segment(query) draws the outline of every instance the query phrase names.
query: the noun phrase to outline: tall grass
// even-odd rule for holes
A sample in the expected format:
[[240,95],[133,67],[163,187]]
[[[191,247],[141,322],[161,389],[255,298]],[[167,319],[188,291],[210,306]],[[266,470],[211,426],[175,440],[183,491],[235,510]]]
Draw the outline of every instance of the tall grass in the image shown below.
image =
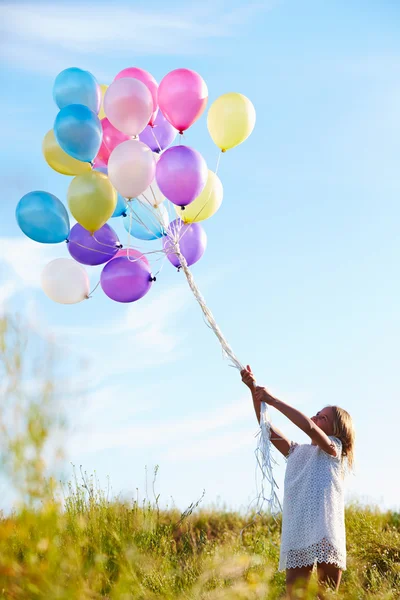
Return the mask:
[[[17,323],[4,320],[0,332],[0,344],[4,398],[0,421],[2,439],[0,445],[3,470],[19,492],[22,501],[10,515],[2,515],[0,522],[0,599],[84,600],[113,599],[217,600],[224,599],[240,600],[277,599],[284,595],[284,574],[277,572],[281,524],[265,514],[243,530],[253,516],[201,508],[201,498],[181,513],[177,510],[160,510],[157,494],[150,500],[123,502],[103,490],[95,477],[74,469],[73,481],[62,487],[61,500],[54,472],[50,474],[45,445],[51,439],[52,429],[60,427],[53,404],[56,400],[55,386],[49,384],[49,373],[35,370],[36,386],[25,387],[27,344],[20,345],[24,334]],[[352,505],[346,509],[348,548],[348,564],[339,595],[328,592],[327,596],[351,599],[374,598],[381,599],[400,598],[400,514]],[[306,597],[315,597],[315,587]]]

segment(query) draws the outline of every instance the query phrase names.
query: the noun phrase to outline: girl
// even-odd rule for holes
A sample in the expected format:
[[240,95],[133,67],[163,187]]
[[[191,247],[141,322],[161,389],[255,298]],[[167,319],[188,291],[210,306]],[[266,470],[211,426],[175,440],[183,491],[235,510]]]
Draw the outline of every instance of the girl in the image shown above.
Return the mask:
[[338,589],[341,580],[342,570],[346,568],[346,556],[344,510],[343,481],[346,463],[350,469],[353,463],[354,431],[350,415],[344,410],[336,406],[325,407],[310,419],[298,410],[272,396],[265,387],[256,386],[252,369],[248,366],[241,373],[242,379],[251,391],[257,419],[260,421],[261,402],[265,402],[281,412],[310,437],[311,444],[297,444],[290,441],[277,429],[271,426],[270,437],[272,444],[288,459],[285,477],[280,557],[279,570],[286,570],[286,582],[288,597],[293,598],[294,587],[307,586],[315,563],[317,564],[318,581],[323,585],[330,585]]

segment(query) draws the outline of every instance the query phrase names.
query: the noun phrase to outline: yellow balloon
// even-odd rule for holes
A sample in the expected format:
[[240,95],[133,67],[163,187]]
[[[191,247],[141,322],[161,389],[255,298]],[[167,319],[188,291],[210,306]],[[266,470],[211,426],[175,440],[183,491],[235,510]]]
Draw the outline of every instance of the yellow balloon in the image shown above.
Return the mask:
[[89,163],[80,161],[67,154],[59,145],[55,137],[53,130],[50,130],[45,136],[42,145],[42,150],[46,161],[52,169],[62,174],[72,176],[79,175],[91,171],[91,167]]
[[221,182],[217,175],[213,171],[209,170],[206,184],[200,195],[192,202],[183,209],[179,206],[175,206],[176,214],[186,223],[190,223],[203,221],[214,215],[220,207],[223,199],[223,187]]
[[99,111],[98,116],[100,120],[107,117],[104,111],[104,97],[105,93],[108,88],[108,85],[104,84],[100,84],[101,91],[102,95],[101,106]]
[[241,94],[232,92],[223,95],[216,99],[211,106],[208,112],[207,121],[208,130],[215,144],[224,152],[240,144],[247,139],[255,127],[256,115],[254,106],[248,98]]
[[78,176],[73,179],[69,187],[67,195],[69,208],[74,217],[84,228],[93,233],[102,227],[112,215],[115,209],[117,201],[117,193],[106,175],[97,171],[90,172]]

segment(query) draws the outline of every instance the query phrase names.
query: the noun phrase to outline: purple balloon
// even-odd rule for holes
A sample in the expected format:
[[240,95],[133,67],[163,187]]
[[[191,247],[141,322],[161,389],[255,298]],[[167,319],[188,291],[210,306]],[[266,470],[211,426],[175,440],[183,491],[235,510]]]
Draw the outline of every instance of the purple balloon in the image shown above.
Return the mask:
[[119,257],[110,261],[103,269],[101,276],[101,286],[105,294],[110,298],[115,301],[123,303],[133,302],[140,299],[149,291],[152,284],[152,279],[149,267],[144,261],[139,260],[134,262],[126,257]]
[[106,262],[113,258],[121,246],[117,235],[113,229],[107,224],[103,225],[100,229],[96,231],[93,235],[78,223],[71,228],[68,240],[68,249],[71,256],[78,262],[87,265],[98,265]]
[[149,146],[152,151],[159,153],[170,145],[177,135],[177,130],[171,125],[160,111],[159,111],[155,120],[153,129],[149,124],[139,135],[139,140]]
[[184,224],[179,218],[170,223],[167,231],[167,235],[163,239],[163,244],[164,250],[167,254],[168,259],[176,268],[181,266],[179,259],[173,251],[173,241],[178,235],[179,241],[179,245],[181,252],[185,258],[188,265],[189,266],[197,262],[203,255],[207,245],[207,236],[202,226],[198,223]]
[[156,167],[156,179],[159,187],[164,196],[174,204],[181,206],[187,205],[197,198],[204,188],[208,177],[208,171],[206,163],[200,153],[189,147],[183,145],[179,145],[166,150],[161,156]]

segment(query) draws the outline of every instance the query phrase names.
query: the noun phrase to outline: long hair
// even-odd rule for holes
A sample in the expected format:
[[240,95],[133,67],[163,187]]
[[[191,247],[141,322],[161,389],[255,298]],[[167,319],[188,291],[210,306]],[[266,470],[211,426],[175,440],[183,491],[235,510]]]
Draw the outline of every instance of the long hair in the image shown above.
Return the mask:
[[345,457],[347,460],[347,465],[349,470],[353,469],[354,461],[354,455],[355,433],[353,422],[349,413],[345,410],[337,406],[332,406],[333,414],[333,433],[342,443],[342,461]]

